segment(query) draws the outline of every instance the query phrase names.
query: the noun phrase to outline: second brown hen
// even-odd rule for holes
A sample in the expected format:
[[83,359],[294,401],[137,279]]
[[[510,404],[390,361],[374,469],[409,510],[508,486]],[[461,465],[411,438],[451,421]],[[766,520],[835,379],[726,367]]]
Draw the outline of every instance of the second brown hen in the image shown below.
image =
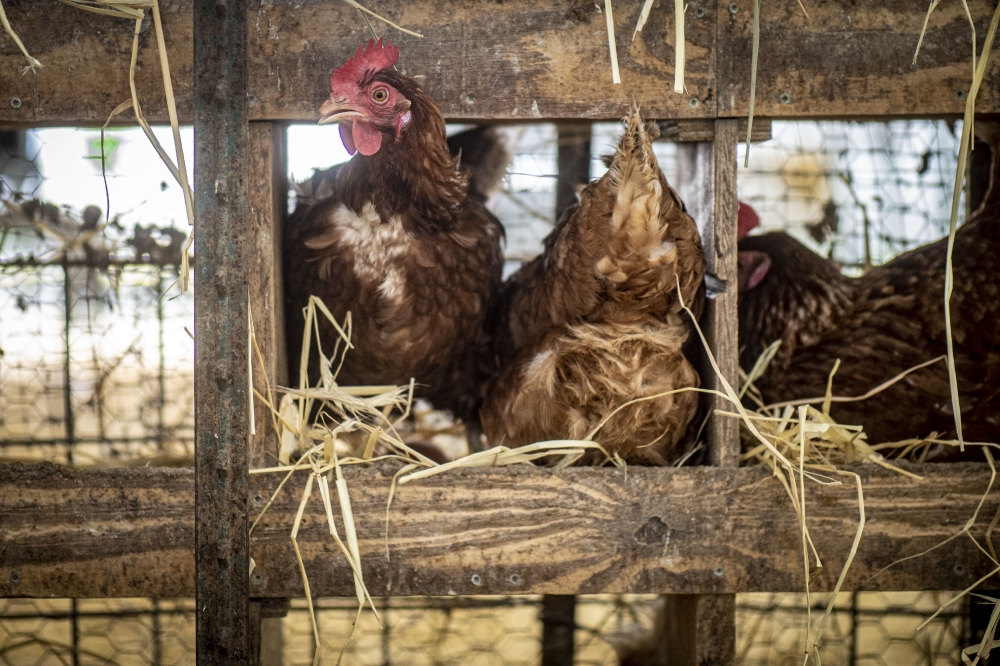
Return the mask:
[[[947,238],[919,247],[870,270],[858,279],[842,275],[837,266],[784,233],[770,233],[739,240],[739,300],[741,364],[747,372],[767,345],[781,339],[781,347],[757,385],[766,403],[824,396],[828,378],[838,359],[841,364],[832,381],[833,396],[859,397],[916,366],[941,358],[946,352],[946,334],[943,304]],[[1000,441],[1000,189],[997,178],[1000,166],[994,142],[992,183],[983,205],[957,230],[953,255],[954,289],[951,299],[952,328],[964,435],[967,441]],[[939,359],[864,401],[833,402],[830,415],[840,423],[862,425],[870,443],[925,437],[933,432],[950,438],[956,435],[947,366]]]
[[[697,410],[698,394],[688,391],[654,398],[650,396],[699,385],[698,375],[681,351],[689,333],[689,318],[681,309],[678,282],[685,302],[700,310],[705,261],[696,226],[658,167],[648,131],[634,108],[607,174],[582,190],[579,203],[567,210],[545,242],[544,253],[525,265],[505,283],[493,328],[503,372],[490,388],[481,414],[484,430],[491,445],[520,446],[542,440],[586,437],[603,419],[608,419],[594,439],[629,462],[664,465],[680,455],[679,444]],[[636,398],[650,398],[615,412],[617,408]]]

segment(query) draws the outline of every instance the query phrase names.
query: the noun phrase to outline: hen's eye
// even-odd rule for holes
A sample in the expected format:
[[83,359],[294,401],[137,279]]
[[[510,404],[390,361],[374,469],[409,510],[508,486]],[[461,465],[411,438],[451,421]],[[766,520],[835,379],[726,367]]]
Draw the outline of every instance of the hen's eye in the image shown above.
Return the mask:
[[372,93],[372,98],[375,102],[380,104],[385,103],[388,99],[388,91],[384,88],[376,88]]

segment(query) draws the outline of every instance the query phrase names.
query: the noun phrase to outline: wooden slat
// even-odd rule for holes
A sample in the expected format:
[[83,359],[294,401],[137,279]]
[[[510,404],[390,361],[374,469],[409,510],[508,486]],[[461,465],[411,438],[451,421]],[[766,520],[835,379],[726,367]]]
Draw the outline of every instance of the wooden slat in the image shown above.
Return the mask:
[[[554,470],[529,468],[456,471],[398,487],[389,518],[390,560],[386,561],[385,512],[393,466],[346,470],[359,536],[366,581],[372,595],[662,593],[732,593],[750,591],[800,591],[804,589],[800,535],[794,512],[781,484],[764,469],[655,468]],[[0,466],[0,597],[192,596],[194,582],[193,475],[189,470],[74,470],[43,464]],[[990,472],[979,464],[910,466],[927,477],[920,483],[872,465],[855,468],[864,479],[867,526],[844,590],[962,590],[989,571],[988,561],[968,538],[955,539],[925,556],[904,562],[873,578],[882,567],[938,544],[962,528],[988,485]],[[304,592],[288,536],[304,483],[303,475],[291,480],[254,531],[250,550],[257,564],[250,592],[255,596],[294,597]],[[830,590],[840,571],[858,525],[856,491],[852,484],[823,487],[809,482],[806,495],[810,529],[826,567],[811,582],[813,591]],[[300,531],[300,543],[314,595],[353,596],[350,572],[329,535],[318,492],[315,488]],[[972,534],[981,538],[1000,501],[996,490],[986,500]],[[252,491],[268,498],[280,480],[280,475],[252,476]]]
[[252,225],[249,204],[250,166],[248,111],[247,8],[241,0],[196,0],[194,8],[195,106],[195,431],[195,543],[196,653],[199,666],[249,664],[251,659],[249,584],[249,527],[250,403],[248,302]]
[[[678,147],[678,173],[682,193],[696,219],[701,221],[702,239],[706,254],[706,269],[712,279],[701,322],[708,345],[723,376],[731,385],[736,386],[737,366],[736,286],[735,282],[736,200],[735,156],[739,122],[735,120],[714,120],[708,143],[681,143]],[[657,653],[658,663],[673,666],[699,666],[703,664],[731,666],[735,652],[735,594],[666,595],[661,619],[668,629],[659,633],[664,641]],[[740,444],[738,426],[734,421],[716,416],[712,412],[727,405],[722,398],[703,394],[702,402],[710,416],[705,433],[708,464],[723,468],[736,468],[739,463]],[[702,350],[699,368],[703,386],[722,392],[723,386],[700,342],[689,342]]]
[[735,659],[735,594],[722,595],[664,595],[665,606],[654,629],[657,637],[661,642],[658,666],[731,666]]
[[[738,377],[736,289],[736,150],[738,124],[736,120],[716,120],[713,142],[680,143],[677,152],[677,189],[689,212],[698,224],[706,254],[708,274],[714,278],[712,290],[716,294],[707,300],[701,324],[710,348],[724,376],[735,388]],[[738,464],[739,444],[738,424],[734,420],[710,417],[706,432],[710,465],[734,467]],[[722,385],[705,356],[697,366],[703,387],[722,391]],[[708,410],[732,407],[724,398],[706,396],[704,402]]]
[[[961,2],[941,3],[931,17],[916,67],[911,64],[929,3],[909,0],[884,0],[880,2],[839,2],[803,2],[809,14],[807,18],[797,2],[762,3],[761,29],[755,113],[767,117],[922,116],[963,113],[972,75],[972,48],[970,27]],[[745,116],[748,112],[752,42],[753,0],[739,0],[735,3],[719,2],[718,112],[720,116]],[[975,21],[980,50],[995,4],[989,0],[969,0],[968,4]],[[1000,87],[985,85],[979,91],[978,109],[988,113],[1000,111]],[[995,81],[1000,73],[1000,60],[992,59],[984,81]]]
[[[613,85],[603,4],[570,0],[540,3],[524,0],[484,5],[457,0],[393,3],[382,0],[365,5],[425,37],[419,40],[374,21],[375,29],[401,45],[399,70],[418,79],[449,118],[482,119],[582,118],[619,120],[634,98],[648,118],[706,117],[715,115],[715,0],[705,0],[687,18],[686,94],[663,94],[673,83],[673,3],[657,3],[642,34],[631,42],[641,4],[617,3],[614,14],[622,85]],[[38,1],[5,3],[10,20],[33,55],[45,64],[37,77],[20,75],[24,57],[6,41],[0,56],[0,122],[56,124],[103,124],[111,110],[129,97],[128,72],[134,22],[86,13],[50,0],[40,12]],[[250,47],[251,119],[316,121],[318,105],[329,95],[329,74],[371,37],[357,11],[340,0],[317,0],[301,3],[251,2]],[[180,114],[188,123],[192,117],[193,91],[191,0],[162,4],[168,50]],[[165,120],[165,106],[152,27],[142,31],[137,84],[144,112],[150,120]],[[20,97],[21,107],[13,110],[8,97]]]
[[[254,322],[254,335],[261,355],[253,354],[253,383],[255,390],[275,402],[274,387],[288,385],[281,269],[281,226],[287,207],[286,128],[281,123],[253,122],[250,126],[250,170],[249,205],[253,225],[252,229],[249,278],[251,311]],[[255,401],[255,419],[256,435],[252,437],[251,467],[264,467],[275,464],[277,438],[271,412],[259,401]],[[268,394],[268,383],[273,392]],[[262,357],[265,367],[259,365]]]
[[[734,3],[709,1],[692,5],[686,21],[687,45],[686,94],[671,93],[673,78],[673,3],[657,2],[642,36],[630,42],[641,3],[618,3],[614,9],[622,85],[612,85],[602,3],[508,1],[483,7],[472,2],[421,0],[400,4],[381,1],[371,8],[426,35],[422,40],[373,24],[403,47],[400,70],[418,77],[450,119],[621,118],[634,97],[648,118],[697,118],[741,116],[747,114],[753,0]],[[756,113],[767,117],[960,115],[965,103],[955,94],[968,91],[971,75],[970,30],[960,3],[942,3],[933,13],[917,67],[910,65],[927,7],[904,0],[858,4],[845,1],[807,4],[809,19],[796,3],[764,4]],[[37,1],[5,2],[9,17],[30,51],[46,65],[37,76],[20,74],[25,60],[7,39],[0,54],[0,124],[102,124],[115,105],[129,98],[128,75],[133,22],[89,14],[50,0],[41,12]],[[265,3],[258,0],[251,6],[251,118],[315,121],[317,105],[328,95],[327,76],[369,35],[356,11],[339,0],[316,0],[306,3]],[[191,121],[193,105],[191,0],[178,0],[163,6],[167,44],[182,118]],[[165,107],[151,26],[142,32],[137,82],[145,113],[153,120],[165,120]],[[992,9],[990,0],[969,0],[981,43]],[[980,93],[980,111],[1000,113],[1000,88],[984,85]],[[1000,61],[989,64],[987,82],[1000,73]],[[15,110],[9,101],[16,96],[22,104]]]
[[[714,140],[716,135],[716,124],[715,119],[705,118],[703,119],[689,119],[665,120],[658,123],[661,134],[661,140],[683,143],[690,142],[709,142]],[[771,119],[756,117],[753,122],[751,141],[756,143],[772,139],[772,128]],[[747,118],[739,118],[737,128],[737,135],[741,142],[745,142],[747,123]]]

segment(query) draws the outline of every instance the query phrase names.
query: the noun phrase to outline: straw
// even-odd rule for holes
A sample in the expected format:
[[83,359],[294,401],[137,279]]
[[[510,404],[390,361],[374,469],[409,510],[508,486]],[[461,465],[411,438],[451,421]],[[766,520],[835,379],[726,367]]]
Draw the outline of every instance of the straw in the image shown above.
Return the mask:
[[422,34],[403,28],[389,20],[364,7],[354,0],[341,0],[350,6],[355,8],[376,19],[381,21],[406,34],[420,38],[423,38]]
[[616,47],[612,4],[612,0],[605,0],[605,13],[609,45],[610,56],[612,72],[612,80],[613,84],[620,84],[621,82]]
[[675,22],[675,66],[674,89],[674,93],[683,93],[685,90],[684,84],[685,66],[685,14],[686,8],[684,4],[684,0],[675,0],[674,4]]
[[633,34],[632,41],[634,42],[635,38],[642,30],[647,21],[655,0],[645,0],[635,29]]
[[22,75],[29,70],[35,72],[43,66],[42,63],[30,55],[17,34],[13,29],[5,13],[2,2],[0,0],[0,22],[9,36],[11,37],[28,61],[28,65],[22,69]]
[[[137,121],[156,152],[181,188],[185,201],[185,208],[190,227],[194,225],[193,194],[187,178],[186,165],[179,130],[179,123],[172,86],[168,59],[157,0],[58,0],[66,5],[94,13],[120,18],[128,18],[136,21],[134,32],[129,72],[131,103]],[[135,75],[139,45],[139,36],[146,9],[152,10],[168,114],[173,134],[177,163],[171,160],[153,133],[141,110],[135,83]],[[188,291],[190,278],[189,255],[193,242],[193,231],[188,237],[183,247],[178,281],[182,292]],[[111,112],[105,127],[113,117],[129,106],[124,102]],[[103,133],[102,129],[102,151],[103,147]],[[172,288],[172,283],[166,292]]]
[[[957,435],[960,445],[960,450],[964,450],[964,444],[957,374],[955,364],[950,301],[954,286],[953,263],[953,256],[959,204],[967,160],[972,144],[971,138],[974,124],[976,98],[984,76],[991,49],[1000,19],[1000,5],[994,11],[978,65],[974,70],[972,84],[966,99],[966,104],[954,185],[948,236],[944,295],[946,340],[952,409],[954,414]],[[975,41],[973,32],[973,51],[975,51]]]

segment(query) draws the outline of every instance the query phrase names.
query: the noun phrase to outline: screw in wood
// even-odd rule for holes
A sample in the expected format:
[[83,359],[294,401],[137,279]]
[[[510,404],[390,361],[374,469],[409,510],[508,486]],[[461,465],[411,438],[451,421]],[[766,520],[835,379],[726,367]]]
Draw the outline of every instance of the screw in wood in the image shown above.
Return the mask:
[[955,92],[955,97],[960,100],[964,98],[966,94],[964,90],[962,89],[957,89]]
[[736,15],[739,11],[740,7],[738,3],[736,2],[731,2],[728,7],[730,13]]
[[21,575],[16,571],[12,571],[10,575],[10,581],[14,584],[18,584],[21,580]]
[[480,575],[478,574],[473,574],[471,577],[471,581],[473,585],[478,586],[481,584],[482,580]]
[[22,102],[21,98],[15,96],[11,98],[10,103],[11,108],[18,109],[22,106]]
[[779,100],[781,104],[791,104],[792,98],[789,92],[784,92],[779,96]]
[[697,18],[703,18],[705,15],[705,9],[702,7],[699,7],[695,8],[694,13]]
[[516,585],[520,584],[521,580],[521,576],[516,573],[514,573],[510,575],[509,580],[511,584]]
[[713,570],[713,575],[720,578],[724,576],[725,572],[725,570],[723,566],[716,566]]

